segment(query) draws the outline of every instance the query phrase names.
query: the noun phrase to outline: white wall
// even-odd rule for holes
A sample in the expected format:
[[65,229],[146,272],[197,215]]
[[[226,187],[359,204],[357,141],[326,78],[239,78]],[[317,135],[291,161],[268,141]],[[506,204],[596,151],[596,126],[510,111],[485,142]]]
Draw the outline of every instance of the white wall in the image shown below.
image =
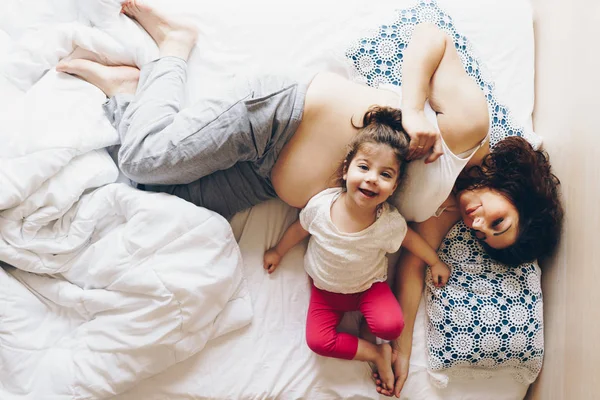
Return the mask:
[[544,138],[555,172],[561,180],[567,218],[559,251],[548,260],[542,260],[543,278],[546,352],[544,366],[540,377],[530,390],[529,398],[546,400],[561,399],[583,400],[600,398],[600,135],[600,2],[596,0],[533,0],[535,20],[536,50],[536,106],[534,112],[534,128]]

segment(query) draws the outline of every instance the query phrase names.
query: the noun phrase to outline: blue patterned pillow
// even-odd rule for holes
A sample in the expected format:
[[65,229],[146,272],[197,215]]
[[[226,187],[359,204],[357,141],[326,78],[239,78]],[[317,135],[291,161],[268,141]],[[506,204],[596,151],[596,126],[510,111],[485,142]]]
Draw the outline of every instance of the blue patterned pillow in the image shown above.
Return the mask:
[[440,259],[452,267],[452,273],[447,285],[440,289],[434,287],[429,271],[426,280],[427,287],[426,300],[428,317],[427,328],[428,358],[430,371],[435,383],[443,387],[450,378],[475,378],[491,376],[494,371],[504,370],[511,374],[517,381],[528,384],[535,380],[541,368],[544,354],[543,319],[543,305],[541,287],[541,272],[536,263],[527,263],[514,268],[498,263],[485,254],[484,249],[464,223],[460,222],[453,227],[444,240],[438,252]]
[[[433,287],[429,273],[427,275],[428,348],[430,373],[436,385],[444,387],[450,377],[473,378],[488,377],[502,370],[511,373],[516,380],[525,383],[533,382],[541,369],[543,357],[543,307],[541,289],[541,273],[536,263],[524,264],[516,268],[510,268],[491,260],[469,229],[461,222],[450,231],[439,251],[440,257],[454,269],[446,287],[441,289]],[[414,8],[398,10],[389,22],[378,27],[369,34],[355,41],[346,52],[346,57],[355,72],[355,79],[374,87],[384,84],[402,85],[403,52],[410,41],[414,27],[421,22],[434,23],[454,39],[455,46],[467,73],[475,80],[485,94],[492,119],[490,143],[492,147],[500,140],[508,136],[522,136],[538,147],[542,140],[534,134],[529,134],[513,122],[510,111],[497,100],[493,83],[484,78],[483,65],[474,54],[471,45],[466,37],[457,32],[452,19],[432,0],[421,0]]]
[[435,24],[454,39],[456,49],[468,75],[474,79],[485,94],[491,118],[491,126],[490,143],[492,147],[500,140],[508,136],[520,136],[526,138],[536,149],[541,143],[541,137],[527,132],[513,121],[509,109],[498,101],[496,97],[493,83],[484,79],[484,66],[473,53],[472,46],[466,37],[457,32],[451,17],[444,12],[434,0],[421,0],[414,8],[398,10],[390,22],[380,26],[370,34],[354,41],[346,51],[346,58],[350,63],[356,79],[374,87],[384,84],[402,85],[403,52],[410,41],[414,27],[419,23],[428,22]]

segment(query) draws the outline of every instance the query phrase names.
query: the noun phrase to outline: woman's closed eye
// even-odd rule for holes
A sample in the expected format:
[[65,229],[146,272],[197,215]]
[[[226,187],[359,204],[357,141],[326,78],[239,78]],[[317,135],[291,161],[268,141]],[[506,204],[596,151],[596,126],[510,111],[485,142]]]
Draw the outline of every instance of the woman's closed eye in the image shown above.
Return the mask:
[[[500,225],[506,220],[503,218],[498,218],[492,222],[491,227],[496,231],[501,231],[503,227]],[[485,241],[487,237],[486,237],[485,233],[482,232],[478,230],[473,229],[473,231],[476,237],[480,240],[481,240]],[[503,233],[507,230],[504,230],[504,232],[498,233],[494,233],[494,236],[496,236],[502,233]]]

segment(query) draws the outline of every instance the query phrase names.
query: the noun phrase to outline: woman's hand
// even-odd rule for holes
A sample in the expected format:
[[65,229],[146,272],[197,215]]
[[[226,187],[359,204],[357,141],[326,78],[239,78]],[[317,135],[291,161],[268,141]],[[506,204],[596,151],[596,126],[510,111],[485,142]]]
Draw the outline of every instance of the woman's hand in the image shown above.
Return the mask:
[[427,119],[423,110],[402,109],[402,124],[406,132],[411,137],[408,159],[411,160],[418,159],[431,152],[424,163],[430,163],[434,161],[443,154],[441,139],[440,134],[433,124]]
[[432,277],[434,286],[439,288],[445,286],[450,276],[451,271],[449,267],[444,263],[442,261],[438,261],[438,262],[430,267]]
[[270,274],[275,271],[279,264],[281,260],[281,255],[277,252],[276,248],[272,248],[268,250],[267,250],[264,255],[264,269],[266,269],[269,274]]

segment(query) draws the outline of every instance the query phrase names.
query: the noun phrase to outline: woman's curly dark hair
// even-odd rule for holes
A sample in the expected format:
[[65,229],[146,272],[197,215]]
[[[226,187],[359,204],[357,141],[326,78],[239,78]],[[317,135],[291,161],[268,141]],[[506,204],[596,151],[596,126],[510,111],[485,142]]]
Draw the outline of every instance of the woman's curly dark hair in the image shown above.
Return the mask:
[[402,125],[402,113],[400,109],[388,107],[376,106],[371,106],[364,115],[362,121],[362,127],[358,127],[351,122],[352,126],[360,130],[349,145],[346,155],[335,174],[335,181],[345,188],[345,184],[343,177],[344,171],[364,144],[370,143],[375,144],[385,144],[390,146],[394,152],[399,165],[397,181],[401,182],[406,170],[408,152],[410,140]]
[[457,179],[456,188],[457,192],[480,188],[490,188],[504,195],[516,208],[519,214],[519,222],[517,238],[514,244],[504,249],[495,249],[483,243],[489,255],[495,259],[506,264],[515,265],[525,262],[530,262],[553,251],[560,237],[564,212],[560,199],[559,188],[561,181],[552,173],[547,153],[535,149],[522,137],[509,137],[498,142],[489,154],[485,156],[481,166],[472,167]]

